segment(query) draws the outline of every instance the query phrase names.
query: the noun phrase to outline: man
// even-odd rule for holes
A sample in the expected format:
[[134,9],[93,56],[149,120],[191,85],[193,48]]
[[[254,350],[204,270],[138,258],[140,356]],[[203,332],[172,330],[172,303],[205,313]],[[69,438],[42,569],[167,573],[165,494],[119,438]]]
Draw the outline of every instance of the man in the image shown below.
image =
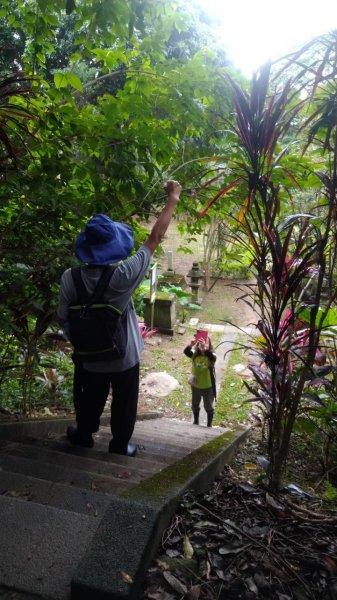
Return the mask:
[[[92,293],[106,265],[117,263],[105,295],[109,302],[121,310],[126,309],[127,344],[125,358],[93,362],[83,362],[75,361],[74,382],[74,402],[77,425],[68,427],[67,434],[72,443],[91,448],[94,443],[92,433],[98,431],[102,413],[111,387],[112,391],[111,418],[111,428],[112,438],[109,445],[109,452],[126,455],[135,455],[136,448],[128,443],[133,433],[136,418],[139,388],[139,362],[143,344],[131,297],[134,291],[142,281],[148,269],[152,255],[165,235],[181,193],[181,186],[177,181],[171,180],[166,183],[167,201],[148,238],[133,256],[126,258],[132,249],[134,244],[132,231],[129,225],[113,221],[105,215],[95,215],[87,224],[85,230],[77,236],[75,251],[76,257],[85,265],[81,270],[82,278],[88,292]],[[77,296],[70,268],[62,274],[58,318],[65,324],[67,320],[68,307],[76,302]]]

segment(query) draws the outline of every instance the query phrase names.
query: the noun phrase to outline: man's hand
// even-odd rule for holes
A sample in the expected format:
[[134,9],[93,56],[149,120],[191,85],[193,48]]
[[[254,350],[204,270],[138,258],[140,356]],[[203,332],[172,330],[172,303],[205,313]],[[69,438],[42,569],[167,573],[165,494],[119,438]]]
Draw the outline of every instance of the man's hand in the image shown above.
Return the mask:
[[182,188],[181,184],[178,181],[174,180],[169,180],[164,184],[164,188],[167,193],[169,197],[176,199],[178,202]]

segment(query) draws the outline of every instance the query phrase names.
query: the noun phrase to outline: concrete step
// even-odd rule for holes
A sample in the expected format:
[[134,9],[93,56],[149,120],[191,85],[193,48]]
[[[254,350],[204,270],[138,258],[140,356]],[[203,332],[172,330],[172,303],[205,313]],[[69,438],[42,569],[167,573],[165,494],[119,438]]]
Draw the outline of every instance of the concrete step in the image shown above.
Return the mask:
[[133,465],[135,458],[137,459],[137,469],[142,473],[147,474],[156,473],[162,467],[166,467],[166,460],[164,456],[162,461],[159,457],[154,463],[152,457],[148,457],[146,453],[140,452],[137,456],[132,458],[120,455],[112,454],[108,453],[108,444],[111,438],[111,433],[105,433],[101,432],[95,434],[95,444],[93,448],[87,450],[75,445],[69,443],[69,441],[65,436],[58,434],[52,434],[46,439],[33,438],[28,436],[20,436],[17,441],[27,442],[41,448],[47,447],[47,448],[76,456],[83,456],[83,452],[86,452],[88,457],[104,462],[125,466],[126,465]]
[[[180,454],[175,453],[169,450],[166,452],[164,447],[155,446],[151,449],[150,445],[144,445],[143,440],[135,440],[132,437],[132,442],[137,443],[138,448],[136,457],[130,459],[133,461],[137,459],[137,463],[141,458],[141,460],[151,464],[153,468],[153,473],[157,472],[169,465],[180,458]],[[106,450],[106,440],[104,437],[104,433],[102,433],[95,444],[98,451],[105,452]]]
[[2,469],[0,472],[0,495],[8,497],[51,506],[65,510],[101,518],[111,501],[111,495],[95,491],[44,480],[19,473],[7,471]]
[[[131,441],[139,445],[140,449],[140,455],[143,459],[148,456],[153,459],[165,461],[167,464],[171,464],[185,456],[203,444],[218,437],[227,430],[219,427],[209,428],[201,426],[196,426],[189,422],[185,422],[171,419],[162,418],[158,419],[137,422]],[[110,431],[108,427],[102,427],[96,437],[96,447],[102,447],[111,436]]]
[[[192,445],[180,445],[168,442],[164,439],[156,440],[152,438],[141,435],[135,435],[131,438],[133,443],[137,444],[139,452],[138,458],[145,459],[157,462],[155,463],[161,462],[166,465],[174,462],[189,453],[194,449]],[[97,442],[96,447],[99,449],[106,446],[105,437],[105,433],[102,432]]]
[[138,599],[137,583],[131,586],[122,579],[121,572],[126,571],[135,582],[139,581],[183,492],[190,487],[202,488],[212,480],[221,469],[245,432],[232,433],[220,428],[197,427],[190,423],[162,418],[137,422],[132,441],[139,444],[140,452],[135,458],[109,454],[107,450],[111,435],[109,427],[102,426],[96,436],[93,450],[74,446],[64,435],[69,421],[44,422],[40,430],[38,423],[30,423],[15,430],[7,427],[0,445],[0,519],[3,524],[0,545],[0,594],[5,589],[11,590],[24,600],[39,598],[45,600],[105,600]]
[[[169,524],[182,496],[189,488],[199,493],[209,488],[210,484],[221,471],[224,465],[229,463],[238,446],[246,437],[248,431],[242,427],[232,431],[227,431],[213,438],[154,476],[124,493],[123,496],[114,498],[103,518],[89,551],[84,556],[72,580],[72,600],[117,600],[140,600],[140,588],[147,568],[156,551],[164,530]],[[120,575],[124,572],[128,574],[130,580],[125,580]],[[132,523],[137,523],[137,528],[133,527]],[[108,568],[100,565],[110,565]]]
[[[135,484],[134,482],[129,482],[127,478],[120,479],[110,476],[93,473],[88,473],[78,469],[74,469],[44,461],[43,458],[39,460],[32,460],[21,455],[21,449],[16,453],[11,454],[3,451],[0,454],[0,469],[33,477],[70,486],[75,486],[84,489],[119,495]],[[124,476],[128,478],[128,473]]]
[[86,549],[92,540],[100,520],[91,516],[61,510],[54,507],[39,505],[16,498],[0,496],[0,513],[1,525],[0,548],[0,578],[1,586],[50,600],[69,600],[71,579],[76,568]]
[[119,464],[113,461],[101,461],[99,457],[93,458],[89,449],[86,449],[85,455],[75,455],[57,450],[53,449],[46,445],[31,444],[19,442],[9,441],[3,443],[0,447],[2,452],[35,460],[43,460],[44,463],[48,463],[71,469],[75,469],[94,474],[102,475],[119,479],[124,479],[128,473],[127,478],[130,482],[137,483],[151,475],[159,470],[153,468],[149,470],[145,469],[141,460],[137,461],[138,462],[129,460],[126,464]]
[[214,427],[196,426],[190,421],[182,421],[175,419],[164,418],[154,419],[150,421],[138,421],[135,428],[135,434],[150,434],[162,436],[165,438],[180,438],[183,436],[184,441],[190,440],[197,444],[199,439],[211,439],[221,434],[226,429],[219,427]]

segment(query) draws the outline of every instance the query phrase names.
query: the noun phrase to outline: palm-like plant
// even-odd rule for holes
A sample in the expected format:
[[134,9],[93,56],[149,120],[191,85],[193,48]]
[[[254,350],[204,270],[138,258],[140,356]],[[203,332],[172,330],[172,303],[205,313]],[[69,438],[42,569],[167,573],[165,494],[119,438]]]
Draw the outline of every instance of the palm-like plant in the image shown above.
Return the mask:
[[32,112],[18,100],[21,97],[27,97],[31,92],[31,88],[29,85],[29,78],[19,74],[15,74],[0,81],[0,175],[12,168],[18,168],[19,163],[18,159],[22,147],[26,147],[26,138],[30,135],[29,126],[29,122],[34,118]]
[[[234,188],[239,188],[242,195],[241,209],[236,216],[236,232],[232,234],[235,240],[250,250],[252,267],[256,277],[256,285],[250,287],[245,297],[259,313],[258,328],[261,333],[257,355],[259,361],[251,367],[256,384],[250,388],[256,398],[262,402],[269,413],[269,483],[274,490],[280,487],[292,431],[303,393],[314,372],[314,365],[325,316],[336,296],[332,274],[337,259],[332,242],[335,229],[336,199],[336,161],[337,157],[336,120],[334,126],[331,116],[334,112],[334,94],[320,103],[314,103],[326,72],[331,80],[331,70],[319,67],[315,78],[310,68],[312,96],[300,100],[299,96],[305,73],[302,60],[301,74],[296,76],[297,88],[292,78],[285,82],[281,91],[270,91],[270,66],[265,66],[253,80],[249,97],[235,82],[231,82],[233,92],[234,120],[228,125],[234,144],[234,156],[227,163],[229,181],[210,201],[201,216],[205,214],[219,197],[228,195]],[[330,172],[318,175],[316,179],[324,182],[325,205],[311,214],[295,214],[282,223],[280,219],[280,206],[287,193],[286,179],[293,186],[298,184],[296,175],[286,165],[286,149],[279,146],[286,133],[296,125],[296,121],[300,122],[300,130],[303,136],[303,125],[310,127],[308,142],[321,143],[323,150],[331,153]],[[304,302],[301,292],[312,272],[315,272],[315,293],[310,302],[310,317],[308,326],[302,323],[300,317]],[[323,285],[328,279],[330,292],[318,319],[318,312],[322,305]],[[301,108],[313,105],[312,112],[306,119],[300,116]]]
[[[31,88],[29,84],[30,79],[19,74],[15,74],[0,81],[0,183],[2,178],[10,169],[18,169],[19,165],[19,158],[22,148],[26,148],[26,143],[27,139],[31,134],[29,125],[34,116],[27,106],[21,99],[26,99],[31,93]],[[33,345],[27,343],[27,351],[25,361],[25,374],[29,373],[36,360],[35,344],[32,351],[28,349]],[[0,247],[1,261],[1,276],[4,277],[4,273],[6,269],[6,265],[2,255],[2,250]],[[22,331],[27,332],[27,340],[28,338],[28,326],[27,328],[28,316],[22,317],[24,324]],[[15,301],[12,308],[15,312]],[[18,330],[14,324],[13,330]],[[27,376],[25,380],[30,379]],[[42,327],[43,323],[38,326]]]
[[[221,197],[226,195],[235,188],[246,189],[247,195],[242,205],[241,219],[250,207],[259,213],[259,204],[261,199],[271,216],[279,211],[279,198],[278,189],[274,182],[275,174],[279,177],[281,173],[294,182],[294,177],[282,162],[286,149],[277,153],[280,138],[289,130],[295,117],[302,105],[301,101],[291,103],[289,99],[291,87],[290,80],[281,91],[275,90],[269,93],[270,64],[266,64],[253,78],[249,95],[243,91],[233,79],[229,78],[232,91],[234,110],[234,120],[225,119],[229,141],[229,154],[223,158],[226,173],[229,173],[230,180],[210,201],[202,212],[200,217],[204,216],[215,202]],[[213,179],[203,184],[205,188],[214,183]]]

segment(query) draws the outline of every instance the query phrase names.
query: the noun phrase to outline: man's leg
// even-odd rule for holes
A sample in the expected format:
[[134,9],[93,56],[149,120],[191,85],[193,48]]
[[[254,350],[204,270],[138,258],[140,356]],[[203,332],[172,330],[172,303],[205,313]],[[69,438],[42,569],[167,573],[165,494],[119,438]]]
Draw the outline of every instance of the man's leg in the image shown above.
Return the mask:
[[109,446],[109,451],[114,453],[127,455],[128,443],[133,433],[136,419],[137,411],[139,388],[139,362],[133,367],[123,372],[110,374],[112,386],[111,423],[111,427],[112,439]]
[[83,371],[83,367],[81,363],[75,362],[74,364],[73,387],[73,400],[76,416],[78,412],[82,403],[83,383],[83,379],[82,375]]
[[79,428],[93,433],[99,430],[100,420],[109,392],[110,386],[110,373],[103,373],[91,372],[83,369],[82,374],[82,381],[83,389],[81,399],[81,405],[77,413],[77,420]]
[[68,426],[67,435],[74,443],[88,447],[93,447],[92,433],[96,432],[99,428],[101,414],[102,414],[109,391],[110,385],[110,375],[105,373],[95,373],[87,371],[80,364],[76,364],[74,374],[74,403],[76,414],[77,427]]

